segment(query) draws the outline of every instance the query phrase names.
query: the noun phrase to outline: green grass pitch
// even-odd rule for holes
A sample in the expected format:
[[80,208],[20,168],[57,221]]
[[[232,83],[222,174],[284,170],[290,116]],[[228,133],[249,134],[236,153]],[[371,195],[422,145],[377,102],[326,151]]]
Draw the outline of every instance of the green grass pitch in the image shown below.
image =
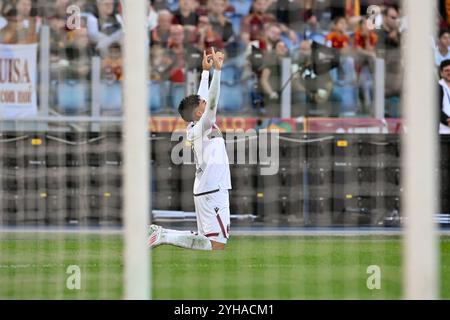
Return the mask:
[[[154,299],[400,299],[402,295],[402,276],[401,265],[402,257],[401,238],[389,236],[360,236],[356,237],[233,237],[225,252],[199,252],[164,246],[152,250],[152,276],[153,282],[152,295]],[[0,299],[121,299],[123,295],[123,239],[117,235],[10,234],[4,232],[0,237]],[[450,237],[440,237],[440,270],[441,298],[450,299]],[[81,273],[81,289],[69,290],[66,284],[68,278],[67,269],[71,265],[79,266]],[[367,286],[368,273],[367,268],[371,265],[379,265],[381,273],[381,288],[370,290]]]

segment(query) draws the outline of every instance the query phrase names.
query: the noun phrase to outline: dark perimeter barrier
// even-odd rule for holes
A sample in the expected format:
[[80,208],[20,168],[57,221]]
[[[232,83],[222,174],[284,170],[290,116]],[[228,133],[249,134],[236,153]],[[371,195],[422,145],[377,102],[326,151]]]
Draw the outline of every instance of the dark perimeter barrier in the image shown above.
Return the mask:
[[[229,153],[233,189],[230,193],[230,205],[232,214],[253,216],[251,220],[238,220],[234,223],[254,226],[343,227],[368,226],[400,226],[402,222],[401,197],[401,152],[400,135],[325,135],[296,133],[284,134],[268,134],[266,144],[262,143],[258,134],[238,139],[225,136]],[[119,131],[97,133],[50,132],[46,133],[22,132],[5,132],[0,135],[0,225],[28,226],[33,225],[67,226],[74,225],[122,225],[122,137]],[[151,144],[152,200],[152,210],[161,210],[165,212],[195,212],[192,192],[195,170],[193,162],[178,163],[180,158],[193,159],[192,153],[180,134],[173,137],[168,133],[149,134]],[[438,215],[444,216],[450,213],[450,137],[441,136],[439,165],[436,169],[439,173],[440,193],[436,195],[436,201],[440,203]],[[268,158],[279,169],[273,174],[262,174]]]

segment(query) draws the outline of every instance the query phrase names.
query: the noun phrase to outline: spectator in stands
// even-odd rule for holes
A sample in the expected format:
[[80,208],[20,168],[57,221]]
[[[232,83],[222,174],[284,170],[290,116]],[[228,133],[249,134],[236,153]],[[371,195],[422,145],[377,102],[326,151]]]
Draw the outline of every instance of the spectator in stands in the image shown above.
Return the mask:
[[53,15],[56,15],[61,17],[65,17],[67,13],[66,12],[67,8],[72,4],[72,1],[68,0],[55,0],[54,4],[52,4],[52,8],[51,8]]
[[281,36],[281,29],[278,23],[269,23],[264,26],[264,36],[262,42],[263,43],[262,48],[266,50],[267,51],[271,51],[274,49],[278,42],[282,41]]
[[196,59],[191,59],[193,54],[198,54],[201,58],[201,51],[194,46],[188,43],[185,43],[185,38],[184,29],[182,25],[172,25],[170,31],[170,36],[168,40],[168,54],[171,56],[174,63],[169,73],[169,78],[172,83],[184,83],[185,79],[185,71],[190,68],[194,68],[196,66],[190,65],[191,61],[196,61]]
[[262,41],[264,36],[264,25],[268,23],[272,23],[276,22],[275,16],[266,12],[269,4],[268,0],[254,0],[251,13],[243,18],[241,28],[241,40],[243,41],[244,45],[248,45],[250,41]]
[[36,15],[36,11],[31,0],[17,0],[14,8],[9,10],[7,14],[7,19],[8,23],[0,32],[0,43],[11,44],[25,44],[38,42],[38,36],[41,24],[41,19]]
[[377,32],[379,39],[379,49],[395,49],[399,48],[401,42],[400,25],[400,21],[398,9],[395,7],[391,6],[386,8],[383,15],[383,24],[382,29]]
[[185,90],[186,72],[192,70],[201,70],[201,62],[202,52],[195,46],[185,41],[185,31],[182,25],[172,25],[168,42],[168,55],[173,62],[168,73],[170,82],[170,94],[168,95],[169,105],[174,111],[185,94]]
[[95,13],[89,15],[87,21],[87,27],[90,41],[94,44],[97,50],[103,55],[105,55],[110,45],[115,42],[120,42],[122,37],[122,30],[121,17],[116,13],[114,0],[96,0],[97,5]]
[[372,104],[373,98],[373,62],[376,57],[376,53],[375,49],[378,41],[378,37],[375,31],[369,30],[367,26],[367,20],[363,17],[359,23],[354,35],[353,45],[355,50],[356,63],[356,70],[358,78],[358,87],[363,99],[363,106],[366,111],[368,111]]
[[331,75],[333,82],[333,101],[339,102],[334,112],[338,117],[352,117],[356,116],[357,108],[357,77],[355,67],[355,63],[350,50],[341,50],[339,67],[332,70]]
[[288,56],[288,51],[286,45],[281,41],[277,42],[273,51],[266,51],[260,81],[264,96],[264,106],[266,110],[266,115],[272,117],[280,117],[281,76],[281,59]]
[[[278,0],[276,1],[272,1],[268,9],[268,12],[273,14],[281,25],[286,27],[285,32],[291,32],[286,29],[294,31],[291,35],[293,37],[295,33],[295,38],[297,38],[296,34],[301,32],[302,26],[304,24],[304,20],[302,18],[302,1],[282,0]],[[295,41],[294,39],[290,39]]]
[[168,80],[169,76],[169,71],[172,67],[174,63],[173,57],[169,54],[167,52],[165,48],[159,45],[154,45],[151,50],[151,72],[150,79],[156,81],[163,81]]
[[333,90],[333,82],[329,72],[321,74],[316,74],[313,67],[312,50],[311,41],[303,41],[300,45],[299,49],[293,55],[293,60],[298,63],[299,72],[294,74],[291,84],[292,84],[293,94],[293,115],[320,116],[330,116],[332,113],[332,106],[330,100]]
[[360,54],[365,56],[374,57],[376,56],[375,50],[378,40],[378,36],[375,31],[369,30],[367,24],[367,20],[363,17],[359,22],[356,31],[355,29],[353,44],[356,51]]
[[437,45],[435,48],[435,65],[439,67],[442,62],[442,61],[450,59],[450,32],[448,29],[444,29],[439,32],[439,37]]
[[313,40],[322,44],[325,44],[325,37],[323,36],[324,32],[321,27],[317,16],[315,12],[311,9],[305,11],[300,19],[300,20],[305,22],[300,24],[299,33],[301,34],[302,40]]
[[66,21],[65,16],[59,16],[56,10],[49,13],[47,18],[50,31],[50,58],[51,78],[54,79],[56,78],[60,67],[65,67],[68,63],[65,54],[67,35],[66,30]]
[[173,13],[173,19],[172,23],[174,24],[178,24],[184,26],[193,26],[193,27],[197,26],[199,18],[198,14],[195,12],[196,6],[195,0],[179,0],[179,9]]
[[167,10],[162,10],[158,12],[158,22],[157,27],[152,30],[150,35],[151,39],[151,45],[159,45],[163,47],[167,47],[168,40],[170,36],[170,31],[172,24],[173,16],[171,12]]
[[0,0],[0,30],[1,30],[6,26],[8,22],[7,22],[6,18],[3,17],[4,13],[5,5],[3,0]]
[[450,27],[450,0],[439,0],[439,11],[443,21],[441,22],[440,27],[443,29]]
[[209,18],[205,15],[206,16],[200,16],[198,26],[196,30],[197,39],[197,43],[199,50],[203,51],[204,50],[211,47],[217,48],[222,50],[224,47],[224,43],[222,40],[222,36],[214,30],[212,26],[209,22]]
[[9,0],[0,0],[0,16],[8,16],[10,15],[9,12],[14,9],[14,4]]
[[333,89],[332,100],[338,103],[337,104],[333,113],[342,116],[356,116],[357,99],[356,94],[356,80],[355,63],[353,57],[351,56],[350,39],[346,33],[347,31],[347,21],[345,17],[339,16],[334,19],[331,32],[326,37],[327,45],[335,49],[339,50],[341,55],[339,67],[331,71],[331,77],[333,81]]
[[113,43],[109,46],[107,55],[102,60],[102,78],[112,81],[122,81],[123,74],[122,73],[122,54],[121,45],[118,43]]
[[227,54],[228,56],[235,55],[236,48],[235,44],[236,40],[231,22],[226,18],[224,14],[229,5],[228,4],[228,0],[208,0],[207,4],[209,22],[215,32],[220,35]]
[[345,17],[339,16],[341,17],[336,17],[333,22],[332,30],[326,37],[327,45],[334,48],[339,49],[347,48],[349,45],[350,39],[346,33],[347,27],[347,22]]
[[377,49],[377,55],[385,60],[385,68],[386,72],[385,77],[385,98],[386,112],[388,117],[400,117],[400,97],[402,89],[403,75],[401,48],[401,38],[399,13],[396,7],[391,6],[386,8],[383,14],[383,22],[382,29],[376,31],[378,36]]
[[67,69],[67,75],[64,76],[68,79],[72,79],[87,80],[90,78],[91,64],[91,57],[93,54],[92,48],[90,46],[88,31],[85,27],[77,30],[72,31],[72,36],[71,40],[67,42],[66,47],[66,56],[69,62],[69,65]]
[[440,67],[441,80],[439,82],[439,89],[438,100],[440,119],[439,133],[443,133],[448,134],[450,133],[450,60],[447,59],[441,62]]

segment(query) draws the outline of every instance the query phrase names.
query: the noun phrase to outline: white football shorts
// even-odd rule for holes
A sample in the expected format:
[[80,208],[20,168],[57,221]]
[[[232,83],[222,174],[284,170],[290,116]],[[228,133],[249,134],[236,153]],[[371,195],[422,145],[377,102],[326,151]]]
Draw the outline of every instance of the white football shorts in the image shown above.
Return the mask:
[[195,210],[197,219],[198,233],[204,235],[213,241],[226,244],[229,237],[230,227],[229,195],[228,190],[217,190],[194,196]]

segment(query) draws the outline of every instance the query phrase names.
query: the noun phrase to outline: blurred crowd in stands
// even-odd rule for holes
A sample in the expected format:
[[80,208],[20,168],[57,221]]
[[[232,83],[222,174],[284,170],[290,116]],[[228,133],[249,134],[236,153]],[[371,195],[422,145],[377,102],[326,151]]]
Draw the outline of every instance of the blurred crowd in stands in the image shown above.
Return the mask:
[[[151,66],[149,75],[152,92],[149,99],[149,107],[153,113],[172,114],[184,95],[189,72],[199,75],[202,51],[214,47],[226,53],[226,64],[223,69],[220,107],[225,114],[238,115],[280,117],[282,91],[286,87],[280,82],[282,58],[290,57],[292,62],[291,89],[292,116],[362,117],[371,115],[374,102],[374,73],[375,57],[385,61],[385,108],[387,117],[399,117],[403,68],[401,53],[402,38],[407,28],[398,0],[149,0],[148,28]],[[120,0],[0,0],[0,44],[22,44],[39,42],[42,26],[47,25],[50,29],[50,71],[54,106],[65,112],[83,113],[89,105],[92,57],[99,56],[101,60],[102,109],[121,112],[121,82],[123,75],[121,43],[123,39],[122,6]],[[310,79],[311,50],[313,41],[331,47],[340,52],[339,66],[324,74],[314,75],[314,88],[304,79]],[[436,51],[436,65],[450,57],[450,33],[446,31],[450,21],[450,0],[440,0],[437,9],[439,34],[433,44]],[[80,28],[72,29],[67,23],[70,14],[66,10],[71,4],[80,8]],[[370,5],[378,5],[381,13],[376,19],[368,21],[367,10]],[[379,28],[369,28],[371,22]]]

